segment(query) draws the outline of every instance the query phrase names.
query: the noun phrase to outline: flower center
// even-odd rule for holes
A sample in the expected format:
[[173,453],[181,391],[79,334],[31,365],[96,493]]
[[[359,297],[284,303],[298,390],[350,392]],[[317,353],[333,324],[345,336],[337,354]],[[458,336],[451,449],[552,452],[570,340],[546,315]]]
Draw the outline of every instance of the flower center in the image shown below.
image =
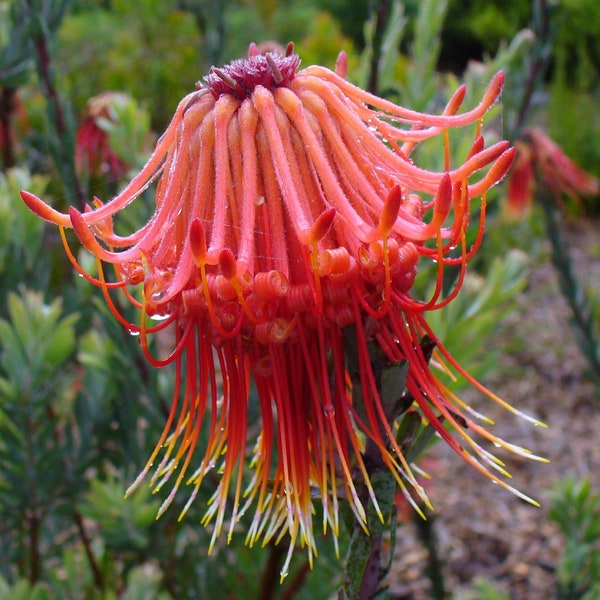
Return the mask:
[[204,79],[204,84],[216,99],[225,94],[229,94],[241,101],[251,96],[255,88],[260,85],[272,91],[278,87],[285,87],[292,81],[300,63],[300,58],[292,52],[293,48],[289,45],[285,55],[273,52],[269,52],[235,60],[222,68],[212,67],[209,73]]

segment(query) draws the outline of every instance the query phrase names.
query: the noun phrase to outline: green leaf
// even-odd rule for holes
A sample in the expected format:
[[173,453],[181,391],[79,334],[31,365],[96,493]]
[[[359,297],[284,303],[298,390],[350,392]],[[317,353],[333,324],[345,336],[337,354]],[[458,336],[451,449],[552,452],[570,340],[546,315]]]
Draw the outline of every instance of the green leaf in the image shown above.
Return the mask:
[[409,407],[401,406],[401,399],[405,391],[406,380],[409,370],[409,364],[407,360],[402,360],[385,366],[382,370],[380,388],[380,397],[386,413],[390,422]]
[[551,501],[549,515],[559,526],[565,538],[564,551],[557,568],[557,587],[559,599],[580,600],[593,598],[600,580],[600,549],[597,542],[600,537],[600,494],[593,492],[590,479],[586,478],[581,480],[569,479],[559,483],[549,494]]
[[150,532],[149,528],[155,521],[159,503],[152,498],[150,489],[145,486],[140,487],[136,493],[127,499],[124,497],[126,486],[123,482],[111,476],[106,481],[92,480],[90,489],[79,508],[83,515],[98,522],[104,539],[108,546],[117,550],[132,549],[140,550],[145,548],[148,544]]
[[359,598],[359,594],[365,571],[371,554],[372,546],[372,539],[356,524],[354,533],[351,538],[345,570],[346,574],[346,580],[344,590],[346,597],[350,600],[355,600]]
[[2,264],[2,257],[8,254],[10,245],[15,253],[15,259],[19,261],[25,260],[25,268],[31,269],[40,251],[43,241],[42,233],[46,223],[32,212],[21,199],[19,191],[26,190],[36,195],[44,194],[49,183],[49,178],[41,175],[32,175],[25,167],[15,167],[0,174],[0,271]]
[[63,317],[60,298],[48,305],[44,303],[42,294],[22,288],[19,295],[13,292],[8,294],[8,320],[0,319],[0,343],[2,347],[0,362],[12,384],[19,390],[19,394],[28,396],[41,386],[47,385],[47,380],[55,381],[61,377],[60,368],[73,353],[75,348],[75,326],[78,316],[74,314]]
[[0,575],[0,600],[52,600],[53,597],[45,584],[37,583],[32,585],[29,581],[22,579],[18,581],[11,587]]
[[162,574],[155,563],[146,563],[133,569],[129,574],[127,580],[127,592],[122,596],[122,600],[168,600],[172,597],[168,593],[159,591],[162,581]]
[[431,424],[427,423],[428,424],[421,424],[413,442],[405,453],[405,458],[411,463],[416,461],[419,457],[429,446],[433,442],[435,438],[436,429]]

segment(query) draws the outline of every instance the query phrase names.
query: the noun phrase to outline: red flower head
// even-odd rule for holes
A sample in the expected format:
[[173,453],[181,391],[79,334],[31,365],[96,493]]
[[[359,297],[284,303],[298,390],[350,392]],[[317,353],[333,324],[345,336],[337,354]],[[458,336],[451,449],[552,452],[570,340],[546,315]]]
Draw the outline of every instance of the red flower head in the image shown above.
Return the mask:
[[[112,310],[111,290],[141,288],[129,296],[142,315],[137,326],[117,315],[127,328],[138,331],[142,349],[154,365],[178,364],[177,389],[165,430],[136,485],[153,469],[152,484],[160,488],[171,478],[176,481],[160,512],[167,508],[182,483],[191,487],[190,505],[209,470],[217,472],[220,480],[203,522],[214,523],[213,543],[228,518],[229,536],[242,512],[255,511],[247,542],[290,536],[290,555],[297,539],[314,554],[313,505],[318,500],[323,506],[323,526],[338,531],[338,498],[346,496],[360,524],[366,524],[364,500],[358,497],[354,480],[365,481],[377,507],[363,453],[367,444],[376,447],[406,496],[425,496],[395,438],[394,423],[388,422],[368,348],[377,344],[388,362],[408,361],[407,387],[414,408],[462,458],[504,486],[502,464],[469,434],[523,454],[528,452],[499,440],[476,420],[477,414],[447,390],[431,371],[421,343],[425,335],[436,340],[423,315],[449,302],[459,289],[467,262],[481,240],[486,191],[506,174],[514,155],[506,141],[487,148],[478,133],[463,164],[450,166],[447,130],[479,122],[500,93],[504,74],[495,75],[480,104],[470,112],[456,114],[466,92],[461,86],[440,116],[414,112],[365,92],[344,79],[344,55],[334,72],[317,65],[298,71],[300,61],[289,46],[286,54],[253,52],[221,69],[213,68],[195,92],[184,98],[146,166],[111,202],[63,215],[25,191],[22,197],[37,214],[63,228],[72,227],[83,244],[99,261],[99,284]],[[113,231],[113,217],[156,181],[156,211],[141,229],[123,237]],[[416,166],[408,155],[420,141],[439,136],[447,156],[445,172],[432,172]],[[438,262],[437,290],[427,302],[412,299],[411,290],[420,258]],[[166,360],[153,359],[148,346],[151,334],[173,323],[177,334],[176,347]],[[475,247],[467,248],[465,235],[473,199],[480,199],[482,219]],[[251,385],[255,385],[262,418],[261,434],[250,440],[248,404]],[[444,299],[440,297],[443,268],[449,264],[461,267],[456,291]],[[469,378],[439,343],[437,361]],[[346,339],[352,330],[356,373],[349,373]],[[116,279],[108,283],[101,264],[114,264]],[[208,444],[197,447],[202,426],[208,428]],[[149,316],[163,316],[165,321],[150,327]],[[253,474],[248,486],[242,484],[247,468]],[[495,401],[502,401],[472,381]]]
[[125,96],[117,92],[107,92],[90,99],[87,104],[87,108],[82,122],[76,133],[75,162],[78,172],[93,176],[109,176],[113,179],[118,179],[126,173],[128,166],[116,153],[111,146],[108,134],[100,125],[99,121],[103,119],[109,121],[115,117],[111,114],[113,103],[123,101]]
[[511,170],[508,180],[507,207],[509,215],[518,218],[526,214],[532,206],[536,184],[536,177],[552,192],[558,195],[563,193],[574,199],[578,199],[584,196],[594,196],[600,194],[600,183],[598,179],[577,165],[565,154],[561,148],[542,131],[536,128],[526,129],[521,139],[515,143],[517,152],[514,166]]
[[15,153],[15,149],[19,150],[21,141],[30,134],[31,126],[23,101],[14,88],[4,88],[0,87],[0,114],[3,116],[0,119],[0,167],[7,169],[13,167],[16,161]]

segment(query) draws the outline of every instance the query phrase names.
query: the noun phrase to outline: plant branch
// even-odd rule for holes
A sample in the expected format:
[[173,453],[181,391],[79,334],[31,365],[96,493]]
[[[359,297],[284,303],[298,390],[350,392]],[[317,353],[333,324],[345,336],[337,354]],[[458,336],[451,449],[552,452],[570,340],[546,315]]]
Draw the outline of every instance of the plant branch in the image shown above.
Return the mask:
[[379,66],[381,58],[382,47],[382,42],[386,24],[390,9],[389,0],[379,0],[376,7],[373,7],[371,11],[375,20],[375,24],[372,45],[372,53],[367,88],[370,93],[377,95],[379,83]]
[[4,87],[1,91],[0,98],[0,148],[2,151],[2,162],[6,170],[13,167],[15,163],[13,147],[13,140],[11,119],[14,108],[16,89],[8,87]]
[[[80,210],[85,210],[86,201],[81,184],[75,168],[74,158],[75,150],[74,133],[71,121],[56,88],[53,73],[50,50],[51,40],[51,34],[48,19],[40,7],[31,8],[33,3],[27,0],[23,0],[22,4],[30,23],[31,31],[31,39],[38,74],[47,104],[48,121],[53,127],[55,136],[49,140],[56,166],[69,197],[74,198]],[[55,21],[60,21],[60,15],[64,13],[67,2],[63,2],[60,7],[59,16]]]
[[82,516],[79,511],[75,510],[74,513],[74,519],[81,539],[84,547],[85,553],[91,568],[95,585],[98,590],[104,591],[105,585],[103,575],[98,564],[91,548],[91,544],[84,525]]
[[381,563],[383,536],[380,534],[372,538],[371,545],[371,551],[368,559],[358,597],[361,600],[371,600],[379,590],[381,582]]
[[512,137],[514,140],[519,134],[520,130],[526,122],[532,103],[533,96],[536,89],[548,66],[550,57],[550,9],[547,0],[534,0],[533,5],[534,15],[534,19],[533,27],[538,39],[530,66],[524,89],[521,104],[517,116]]
[[600,385],[600,341],[596,337],[593,327],[593,320],[588,299],[585,293],[581,288],[575,276],[570,254],[559,225],[557,203],[548,189],[540,192],[539,202],[543,208],[546,228],[551,247],[551,255],[553,264],[557,272],[560,289],[572,312],[574,324],[578,333],[579,344],[590,365],[593,377],[596,383]]
[[41,575],[41,561],[39,549],[39,542],[41,519],[39,515],[35,509],[32,509],[31,513],[25,517],[29,533],[29,559],[30,567],[29,582],[34,585],[39,579]]
[[279,574],[286,549],[279,545],[273,544],[268,544],[269,551],[267,561],[264,567],[259,588],[260,590],[260,598],[266,600],[274,599],[277,588],[277,584],[280,576]]
[[[391,541],[395,537],[390,533],[397,525],[395,517],[394,502],[397,485],[393,475],[383,467],[380,451],[372,442],[368,442],[365,452],[365,464],[383,517],[382,521],[369,497],[369,492],[366,482],[357,482],[356,487],[359,497],[367,509],[367,534],[358,522],[354,521],[346,567],[346,578],[343,590],[340,593],[340,598],[347,600],[367,600],[388,598],[388,591],[381,585],[387,574],[387,569],[384,563],[384,542],[389,535]],[[388,551],[393,554],[393,546]]]
[[442,563],[437,548],[437,543],[431,515],[426,519],[421,518],[419,515],[415,514],[414,519],[421,541],[428,552],[428,561],[427,572],[432,586],[431,590],[432,600],[444,600],[446,597],[444,589],[444,581]]
[[299,591],[304,583],[310,571],[310,564],[307,559],[302,565],[297,572],[289,585],[286,589],[281,598],[281,600],[292,600]]

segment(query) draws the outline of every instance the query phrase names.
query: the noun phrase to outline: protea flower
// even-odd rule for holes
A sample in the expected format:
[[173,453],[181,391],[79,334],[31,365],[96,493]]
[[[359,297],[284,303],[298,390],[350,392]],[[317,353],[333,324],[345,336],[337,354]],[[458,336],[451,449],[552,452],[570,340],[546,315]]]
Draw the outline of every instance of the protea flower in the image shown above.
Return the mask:
[[527,214],[533,204],[536,180],[558,196],[564,194],[573,199],[578,200],[582,197],[596,196],[600,191],[600,183],[598,179],[574,163],[552,139],[540,129],[530,128],[524,131],[522,137],[515,143],[516,159],[508,179],[507,208],[509,216],[520,218]]
[[[429,367],[423,337],[437,340],[424,315],[450,302],[460,287],[467,262],[480,244],[487,191],[505,175],[514,157],[507,141],[486,148],[476,125],[471,153],[460,164],[450,165],[449,130],[480,122],[503,88],[503,73],[496,74],[477,108],[457,115],[466,90],[459,87],[441,115],[419,114],[363,91],[345,80],[345,57],[341,54],[335,72],[316,65],[298,71],[300,61],[290,45],[285,53],[258,54],[254,46],[247,57],[212,71],[182,102],[144,169],[107,205],[97,200],[83,214],[74,208],[64,215],[25,191],[22,198],[37,214],[60,227],[67,251],[78,269],[62,230],[73,227],[82,244],[98,259],[99,279],[87,278],[102,288],[107,303],[124,326],[139,333],[142,350],[154,366],[177,363],[176,392],[163,434],[132,490],[153,470],[150,483],[159,488],[175,480],[160,512],[166,509],[182,485],[192,488],[186,511],[210,470],[220,479],[202,522],[215,524],[211,547],[227,520],[229,537],[243,512],[254,511],[246,541],[290,539],[290,549],[282,572],[284,576],[296,541],[307,547],[310,559],[317,551],[314,534],[315,503],[322,504],[323,528],[338,532],[338,501],[346,497],[358,521],[366,527],[365,500],[357,495],[355,481],[366,483],[372,503],[378,507],[363,450],[373,446],[409,501],[428,502],[404,455],[380,397],[378,369],[369,352],[375,344],[386,362],[408,361],[407,396],[413,399],[410,409],[431,425],[462,458],[506,488],[503,465],[474,436],[527,456],[530,452],[500,440],[484,427],[487,421],[444,387]],[[141,229],[124,236],[114,233],[113,218],[156,182],[156,211]],[[447,162],[443,172],[424,171],[408,157],[420,141],[438,137]],[[419,260],[437,261],[437,290],[426,302],[410,296]],[[161,360],[151,356],[150,336],[169,326],[177,331],[173,354]],[[472,380],[438,341],[435,359],[514,413],[519,412]],[[110,298],[114,290],[124,289],[141,315],[133,324],[118,313]],[[251,386],[255,387],[263,423],[257,439],[249,439],[248,407]],[[477,199],[481,216],[478,239],[470,249],[465,238],[473,201]],[[454,292],[442,299],[441,284],[446,265],[458,265],[460,274]],[[349,373],[347,338],[353,338],[356,372]],[[110,283],[102,265],[113,265],[116,276]],[[201,428],[208,430],[208,443],[197,446]],[[165,320],[151,325],[148,317],[161,317]]]
[[16,162],[15,151],[20,150],[20,141],[24,140],[29,134],[31,127],[28,115],[25,109],[24,103],[15,88],[0,87],[0,136],[0,164],[5,170],[14,167]]
[[96,176],[107,176],[112,180],[117,180],[125,174],[128,168],[127,164],[115,151],[111,146],[108,134],[101,124],[102,120],[109,122],[113,120],[112,108],[114,104],[124,102],[128,99],[125,94],[114,92],[106,92],[92,98],[88,101],[84,117],[76,132],[75,162],[78,173],[92,177]]

